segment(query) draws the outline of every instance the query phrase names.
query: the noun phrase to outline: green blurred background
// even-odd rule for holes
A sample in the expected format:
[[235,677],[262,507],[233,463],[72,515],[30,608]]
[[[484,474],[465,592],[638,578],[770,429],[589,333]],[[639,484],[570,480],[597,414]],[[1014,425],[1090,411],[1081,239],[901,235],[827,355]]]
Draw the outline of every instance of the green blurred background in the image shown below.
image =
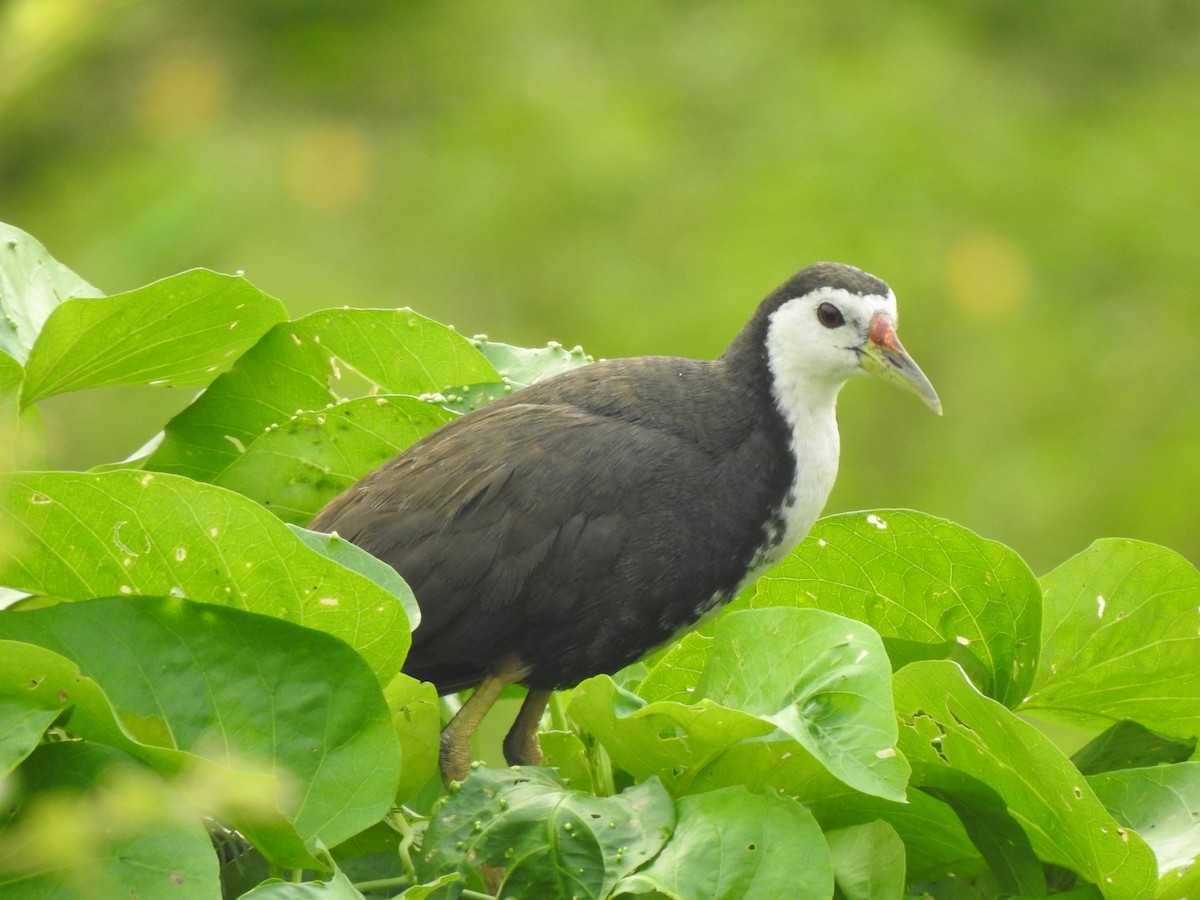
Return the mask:
[[[1101,535],[1156,540],[1200,561],[1200,3],[1163,0],[788,3],[763,0],[668,2],[341,2],[322,0],[10,0],[0,3],[0,218],[33,233],[64,263],[107,292],[119,292],[193,266],[244,272],[298,315],[324,306],[409,306],[468,332],[532,346],[554,339],[604,357],[651,353],[715,356],[766,292],[802,265],[824,258],[854,263],[890,281],[900,300],[903,339],[940,391],[947,414],[938,420],[910,398],[864,379],[842,395],[843,464],[828,510],[904,505],[951,518],[1014,547],[1041,573]],[[150,387],[80,395],[46,403],[55,466],[83,467],[131,453],[188,397]]]

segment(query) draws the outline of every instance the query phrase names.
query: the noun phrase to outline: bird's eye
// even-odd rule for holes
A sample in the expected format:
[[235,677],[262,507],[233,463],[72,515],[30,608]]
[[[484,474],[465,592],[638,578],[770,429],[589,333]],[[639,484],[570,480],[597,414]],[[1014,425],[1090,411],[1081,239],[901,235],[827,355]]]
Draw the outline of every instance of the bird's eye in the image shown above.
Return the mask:
[[841,311],[831,303],[825,302],[820,304],[817,310],[818,321],[825,327],[831,329],[839,327],[845,323],[844,317]]

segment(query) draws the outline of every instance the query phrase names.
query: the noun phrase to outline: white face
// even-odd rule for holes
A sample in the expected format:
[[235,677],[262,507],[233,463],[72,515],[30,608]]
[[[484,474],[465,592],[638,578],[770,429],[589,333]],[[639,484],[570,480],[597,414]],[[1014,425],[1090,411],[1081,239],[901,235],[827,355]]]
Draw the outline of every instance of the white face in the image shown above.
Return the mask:
[[897,317],[896,299],[890,290],[886,296],[854,294],[841,288],[823,287],[799,297],[788,300],[770,315],[767,337],[768,359],[778,387],[808,385],[829,387],[835,391],[851,376],[864,373],[861,363],[861,350],[869,343],[872,318],[881,312],[895,324]]

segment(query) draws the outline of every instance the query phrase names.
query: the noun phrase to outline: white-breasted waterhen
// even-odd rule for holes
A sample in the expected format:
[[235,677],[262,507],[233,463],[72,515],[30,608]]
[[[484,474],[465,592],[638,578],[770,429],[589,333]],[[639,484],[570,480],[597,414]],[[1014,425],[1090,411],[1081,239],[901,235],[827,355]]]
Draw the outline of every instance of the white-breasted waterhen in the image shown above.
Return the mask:
[[895,296],[882,280],[845,264],[820,263],[803,269],[767,296],[718,360],[645,357],[612,360],[566,371],[452,421],[359,480],[320,512],[310,527],[338,534],[392,565],[413,589],[423,616],[403,670],[446,693],[478,686],[442,733],[440,764],[445,782],[464,778],[471,760],[470,737],[506,685],[523,682],[530,690],[503,745],[510,764],[540,763],[536,729],[552,690],[628,665],[723,603],[802,540],[820,513],[835,480],[839,450],[835,398],[848,377],[867,372],[909,389],[940,414],[937,393],[897,340]]

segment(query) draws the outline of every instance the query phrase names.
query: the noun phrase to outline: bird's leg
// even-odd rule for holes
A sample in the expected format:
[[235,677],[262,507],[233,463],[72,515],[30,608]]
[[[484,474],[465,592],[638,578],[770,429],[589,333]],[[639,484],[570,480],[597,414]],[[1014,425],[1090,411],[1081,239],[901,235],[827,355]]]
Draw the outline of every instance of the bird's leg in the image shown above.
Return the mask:
[[540,765],[543,756],[536,736],[542,715],[552,694],[552,690],[530,688],[513,725],[503,741],[505,759],[511,765]]
[[502,659],[484,679],[447,725],[441,734],[439,752],[439,766],[444,784],[449,786],[452,781],[462,781],[468,774],[472,758],[471,739],[480,723],[508,685],[520,681],[530,669],[513,654]]

